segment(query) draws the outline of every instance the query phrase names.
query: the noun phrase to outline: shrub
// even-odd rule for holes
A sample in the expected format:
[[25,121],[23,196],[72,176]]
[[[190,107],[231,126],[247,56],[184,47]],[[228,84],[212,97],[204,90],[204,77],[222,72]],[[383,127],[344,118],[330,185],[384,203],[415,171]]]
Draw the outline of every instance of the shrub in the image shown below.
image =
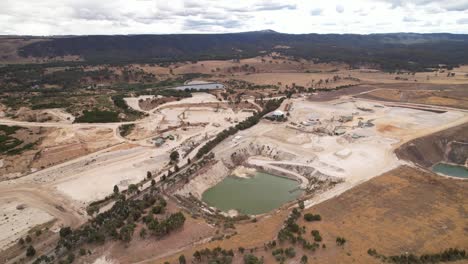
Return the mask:
[[179,258],[179,264],[186,264],[186,260],[184,255],[180,255]]
[[306,213],[304,216],[304,220],[309,221],[307,222],[317,221],[321,221],[321,216],[319,214],[315,215],[310,213]]
[[285,255],[290,258],[291,258],[295,257],[296,253],[294,249],[295,248],[290,247],[285,250]]
[[339,246],[341,246],[345,244],[346,243],[346,239],[342,237],[337,237],[336,240],[336,244]]
[[322,240],[322,238],[318,230],[312,230],[311,233],[314,238],[314,241],[319,242],[323,241]]
[[36,253],[36,251],[32,245],[29,245],[26,251],[26,256],[31,257],[35,255]]
[[248,254],[244,256],[244,264],[263,264],[263,261],[259,259],[255,256],[251,254]]

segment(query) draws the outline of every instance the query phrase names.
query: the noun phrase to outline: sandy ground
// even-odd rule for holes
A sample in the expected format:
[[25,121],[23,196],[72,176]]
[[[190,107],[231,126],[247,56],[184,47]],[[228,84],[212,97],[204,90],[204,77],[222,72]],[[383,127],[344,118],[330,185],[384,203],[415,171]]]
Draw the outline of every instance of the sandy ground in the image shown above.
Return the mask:
[[149,96],[144,96],[134,97],[124,98],[124,99],[128,106],[134,109],[135,110],[142,112],[148,112],[140,108],[139,104],[139,100],[153,99],[155,97],[151,95]]
[[[4,248],[13,244],[16,242],[13,238],[19,236],[24,237],[30,229],[35,226],[52,220],[53,219],[52,215],[33,207],[29,207],[29,205],[16,200],[2,199],[0,205],[0,210],[2,214],[0,221],[0,232],[2,236],[0,240],[0,248]],[[17,208],[25,207],[21,210],[17,209]]]
[[[245,112],[235,112],[230,109],[218,110],[207,107],[179,107],[178,104],[203,102],[216,100],[211,94],[198,93],[193,97],[176,102],[172,102],[170,106],[150,114],[150,116],[134,123],[140,125],[147,137],[136,140],[130,140],[120,137],[117,131],[118,126],[128,123],[92,124],[42,123],[14,121],[3,118],[0,123],[37,127],[53,127],[58,129],[53,132],[54,137],[49,137],[45,141],[50,147],[46,152],[55,153],[61,153],[52,145],[65,146],[64,150],[70,150],[74,140],[88,142],[86,135],[96,138],[99,133],[103,134],[102,141],[95,141],[94,152],[38,171],[14,180],[0,182],[0,199],[7,197],[14,203],[19,203],[27,197],[33,197],[40,194],[42,199],[38,199],[25,210],[16,212],[11,210],[4,217],[16,217],[23,220],[16,222],[21,223],[29,220],[29,210],[36,210],[44,215],[49,215],[49,218],[39,217],[23,228],[27,230],[34,225],[43,223],[51,218],[58,219],[56,226],[63,224],[70,225],[77,225],[86,219],[85,207],[92,201],[101,199],[112,193],[114,184],[124,190],[129,184],[141,181],[146,176],[147,170],[157,174],[169,161],[169,154],[174,150],[178,150],[182,154],[187,150],[187,144],[195,140],[201,141],[199,146],[192,151],[188,157],[193,158],[198,148],[222,130],[234,124],[226,118],[243,120],[252,114]],[[156,131],[179,125],[183,122],[192,124],[199,123],[206,124],[202,126],[177,128],[163,134],[172,134],[176,139],[167,141],[161,146],[156,148],[150,139],[162,134]],[[4,232],[0,236],[1,241],[15,241],[21,236],[21,232],[14,233]],[[53,200],[62,208],[67,208],[65,213],[45,204],[54,204]],[[8,223],[2,221],[0,228],[8,228]],[[186,163],[186,159],[182,159],[180,166]],[[185,111],[185,118],[180,117]],[[130,104],[133,108],[137,104]],[[20,191],[25,186],[30,186]],[[11,197],[13,192],[15,196]]]

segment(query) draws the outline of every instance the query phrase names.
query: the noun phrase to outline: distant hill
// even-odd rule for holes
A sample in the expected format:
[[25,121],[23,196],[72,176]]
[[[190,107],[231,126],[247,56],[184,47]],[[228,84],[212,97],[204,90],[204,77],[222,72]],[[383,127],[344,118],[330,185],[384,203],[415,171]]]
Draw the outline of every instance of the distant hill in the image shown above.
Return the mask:
[[[18,51],[21,56],[46,57],[53,57],[71,55],[79,56],[88,62],[159,62],[181,60],[227,59],[250,57],[260,55],[266,52],[279,51],[283,54],[326,62],[333,61],[343,61],[351,65],[374,64],[388,70],[401,69],[407,69],[418,70],[440,64],[454,65],[468,63],[468,35],[446,34],[424,34],[406,33],[362,35],[348,34],[284,34],[269,30],[262,31],[224,34],[184,34],[162,35],[131,35],[51,37],[43,41],[37,41],[22,47]],[[286,46],[290,48],[277,49]]]

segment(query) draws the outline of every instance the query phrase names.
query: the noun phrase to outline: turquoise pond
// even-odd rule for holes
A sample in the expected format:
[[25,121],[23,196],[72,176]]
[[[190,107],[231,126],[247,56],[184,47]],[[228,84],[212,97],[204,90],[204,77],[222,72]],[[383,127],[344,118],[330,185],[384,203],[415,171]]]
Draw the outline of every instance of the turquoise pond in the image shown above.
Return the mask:
[[468,170],[466,167],[462,166],[453,165],[444,163],[437,163],[437,164],[433,166],[432,171],[442,174],[455,177],[464,178],[468,178]]

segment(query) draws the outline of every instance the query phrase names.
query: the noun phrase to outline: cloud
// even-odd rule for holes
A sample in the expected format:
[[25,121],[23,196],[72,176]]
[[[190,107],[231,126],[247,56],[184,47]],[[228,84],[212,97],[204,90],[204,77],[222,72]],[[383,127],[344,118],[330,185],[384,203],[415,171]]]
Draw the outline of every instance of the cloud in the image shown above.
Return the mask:
[[309,1],[293,0],[165,0],[42,0],[38,1],[26,0],[0,0],[0,34],[35,35],[102,34],[161,34],[176,33],[237,32],[267,29],[288,33],[380,33],[409,31],[414,32],[439,32],[468,33],[468,28],[466,23],[468,10],[468,0],[346,0]]
[[418,22],[421,21],[413,17],[407,16],[406,15],[403,19],[403,22]]
[[216,32],[220,30],[221,29],[231,29],[240,28],[243,26],[243,22],[240,20],[203,20],[189,19],[184,22],[183,28],[186,30],[195,30],[203,32]]
[[311,10],[310,13],[311,16],[319,16],[323,13],[323,9],[319,8],[318,8]]
[[341,13],[345,12],[344,11],[344,7],[341,5],[337,5],[336,8],[336,12]]
[[384,2],[390,3],[392,8],[396,8],[400,7],[405,8],[409,6],[422,7],[437,7],[443,10],[448,11],[464,11],[468,10],[468,0],[441,0],[437,1],[431,0],[380,0]]
[[361,8],[362,9],[357,10],[354,12],[356,15],[363,16],[367,16],[369,14],[368,11],[365,10]]
[[463,25],[467,25],[468,23],[468,18],[461,18],[463,19],[459,19],[455,22],[457,22],[457,24]]
[[294,10],[298,7],[294,4],[285,4],[277,2],[266,1],[262,1],[262,2],[252,4],[252,5],[248,6],[244,6],[231,8],[227,8],[228,11],[232,12],[236,12],[240,13],[245,12],[264,11],[268,11],[289,10]]
[[266,4],[268,3],[264,3],[257,6],[256,6],[255,10],[258,11],[265,11],[284,10],[294,10],[298,7],[294,4],[288,4],[272,3]]

